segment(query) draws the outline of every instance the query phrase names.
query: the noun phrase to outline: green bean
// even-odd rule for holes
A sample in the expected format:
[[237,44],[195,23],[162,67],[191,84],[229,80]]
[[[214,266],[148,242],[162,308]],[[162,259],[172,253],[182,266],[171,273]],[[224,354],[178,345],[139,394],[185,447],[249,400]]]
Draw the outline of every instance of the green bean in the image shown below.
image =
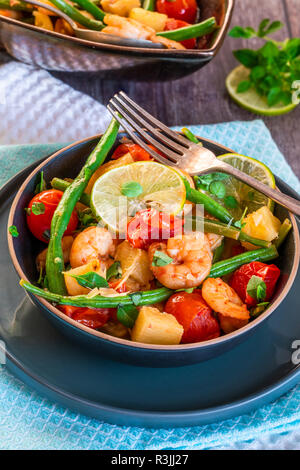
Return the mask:
[[222,242],[214,251],[213,256],[213,264],[217,263],[221,258],[224,251],[225,245],[225,243],[223,239]]
[[95,3],[90,0],[74,0],[74,2],[81,6],[83,10],[85,10],[93,15],[94,18],[98,20],[103,21],[104,17],[105,17],[106,13],[97,6],[96,5]]
[[265,262],[266,261],[272,260],[278,257],[278,253],[276,248],[273,244],[270,248],[263,248],[256,250],[246,252],[226,260],[220,261],[214,264],[211,269],[209,276],[214,278],[221,277],[227,274],[231,273],[241,266],[248,263],[255,261]]
[[212,32],[216,29],[217,25],[216,18],[212,17],[202,22],[187,26],[174,30],[159,32],[156,34],[158,35],[172,40],[179,41],[195,38],[203,36]]
[[202,145],[202,144],[192,132],[187,128],[182,128],[181,131],[185,136],[189,140],[194,143]]
[[63,273],[64,267],[63,254],[61,244],[62,237],[66,229],[75,206],[83,192],[95,170],[102,164],[116,139],[119,127],[117,121],[113,119],[108,128],[88,158],[85,164],[78,175],[64,193],[54,213],[51,224],[51,229],[50,240],[47,253],[46,266],[46,273],[50,291],[59,294],[65,294],[66,292]]
[[[58,178],[56,178],[56,177],[52,179],[50,183],[53,188],[61,191],[65,192],[67,188],[71,185],[71,182]],[[89,207],[90,205],[90,195],[86,193],[83,192],[79,200],[80,202]]]
[[104,24],[100,21],[98,21],[88,18],[80,13],[80,11],[70,5],[63,0],[51,0],[51,3],[64,13],[66,14],[72,19],[76,22],[83,26],[84,26],[89,29],[96,30],[101,30],[104,26]]
[[292,224],[289,219],[285,219],[281,226],[279,230],[278,236],[274,243],[277,249],[280,247],[285,240],[292,227]]
[[[35,286],[25,280],[21,280],[20,284],[24,289],[33,294],[55,303],[65,305],[70,305],[79,307],[102,308],[115,308],[121,305],[125,306],[134,304],[130,296],[128,295],[113,297],[106,297],[98,295],[93,297],[89,297],[84,295],[78,296],[66,296],[53,293]],[[139,292],[140,296],[139,301],[135,300],[135,305],[151,305],[168,299],[173,292],[172,290],[165,288],[161,288],[150,291]]]
[[191,188],[186,179],[185,181],[186,191],[186,198],[187,200],[196,204],[202,204],[207,212],[218,219],[225,223],[231,223],[233,219],[231,215],[227,210],[227,209],[222,206],[217,202],[209,196],[202,192],[195,189]]
[[0,0],[0,9],[10,10],[19,11],[25,11],[32,12],[33,8],[33,7],[25,2],[19,0],[18,3],[13,4],[12,5],[10,0]]
[[266,248],[270,247],[271,243],[267,241],[255,238],[248,235],[232,225],[222,223],[216,220],[200,217],[196,217],[192,216],[191,218],[187,217],[185,219],[186,224],[192,225],[193,230],[198,230],[199,226],[201,232],[201,225],[203,225],[203,229],[205,233],[212,233],[226,237],[235,240],[246,241],[254,245]]
[[155,6],[156,0],[144,0],[143,5],[143,9],[150,11],[155,11]]

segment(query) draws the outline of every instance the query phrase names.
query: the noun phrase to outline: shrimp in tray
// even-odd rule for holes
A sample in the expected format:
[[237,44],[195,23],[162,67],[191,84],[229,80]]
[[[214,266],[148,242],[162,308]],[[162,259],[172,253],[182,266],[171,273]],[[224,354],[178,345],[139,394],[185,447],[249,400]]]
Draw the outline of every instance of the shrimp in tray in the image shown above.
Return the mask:
[[[187,234],[168,239],[167,242],[153,243],[149,248],[148,253],[151,265],[152,272],[157,280],[166,287],[173,289],[190,288],[199,286],[209,274],[212,263],[212,254],[207,236],[203,233],[197,232]],[[159,252],[161,252],[165,255],[166,265],[160,262],[161,256]]]
[[131,18],[125,18],[121,16],[108,14],[104,17],[104,22],[107,26],[101,32],[121,37],[147,40],[165,45],[167,48],[174,49],[186,49],[183,45],[176,41],[163,37],[157,36],[154,29],[139,22]]
[[220,278],[215,279],[213,278],[207,278],[202,285],[202,295],[207,304],[217,313],[221,328],[225,333],[229,333],[246,325],[249,321],[250,315],[246,305],[242,301],[236,292],[226,283]]

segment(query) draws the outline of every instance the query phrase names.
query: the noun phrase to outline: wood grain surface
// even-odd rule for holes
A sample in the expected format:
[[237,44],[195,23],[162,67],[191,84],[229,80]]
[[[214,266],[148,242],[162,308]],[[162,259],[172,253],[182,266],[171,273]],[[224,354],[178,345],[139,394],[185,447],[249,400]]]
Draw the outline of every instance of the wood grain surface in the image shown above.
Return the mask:
[[[134,99],[168,125],[213,123],[237,120],[251,120],[258,117],[238,107],[228,96],[224,84],[226,76],[237,63],[232,54],[232,49],[239,48],[248,42],[228,37],[217,57],[207,66],[195,73],[182,79],[170,82],[159,82],[117,81],[101,80],[96,76],[90,76],[62,73],[53,74],[73,87],[88,94],[105,105],[114,93],[120,90],[124,90]],[[236,0],[236,5],[231,26],[238,25],[251,26],[256,27],[262,18],[279,19],[285,24],[285,28],[276,34],[278,39],[283,39],[291,35],[300,37],[300,0]],[[300,176],[300,105],[296,110],[285,116],[263,118],[278,145],[299,178]]]

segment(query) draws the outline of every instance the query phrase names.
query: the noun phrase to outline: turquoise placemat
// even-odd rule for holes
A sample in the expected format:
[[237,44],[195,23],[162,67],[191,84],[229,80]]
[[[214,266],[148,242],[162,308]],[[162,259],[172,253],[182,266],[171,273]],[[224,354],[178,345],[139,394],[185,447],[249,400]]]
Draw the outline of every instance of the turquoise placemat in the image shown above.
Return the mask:
[[[238,441],[253,440],[266,432],[279,433],[287,432],[300,427],[300,385],[273,403],[247,415],[205,426],[170,429],[147,429],[112,425],[80,415],[47,400],[37,394],[12,376],[4,366],[0,366],[0,449],[174,449],[204,449],[228,445]],[[205,126],[189,126],[194,133],[216,141],[231,148],[238,153],[249,155],[262,161],[272,168],[273,172],[278,175],[298,192],[300,192],[300,183],[274,142],[268,130],[262,121],[256,120],[251,122],[235,122]],[[39,145],[0,147],[0,184],[4,184],[9,178],[30,163],[60,148],[63,144]]]

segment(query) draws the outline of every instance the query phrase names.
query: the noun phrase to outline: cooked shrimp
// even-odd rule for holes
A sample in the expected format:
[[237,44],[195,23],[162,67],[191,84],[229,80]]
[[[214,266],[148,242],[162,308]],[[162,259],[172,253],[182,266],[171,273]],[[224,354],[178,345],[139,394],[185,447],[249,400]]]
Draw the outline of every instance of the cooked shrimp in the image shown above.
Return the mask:
[[[64,262],[65,264],[69,262],[71,249],[74,239],[72,236],[66,236],[62,238],[62,246]],[[36,259],[36,263],[38,271],[45,268],[47,253],[48,249],[46,248],[40,253],[39,254]]]
[[107,267],[111,264],[111,258],[115,253],[115,243],[110,232],[106,228],[94,226],[87,228],[80,233],[78,235],[75,239],[71,249],[70,258],[70,262],[72,269],[86,264],[92,260],[97,259]]
[[[171,238],[165,243],[153,243],[149,248],[148,253],[151,265],[152,272],[158,281],[165,286],[172,289],[189,288],[199,286],[203,280],[207,277],[210,271],[212,262],[212,253],[210,249],[208,240],[205,234],[198,232],[193,233]],[[164,266],[153,266],[152,264],[154,255],[156,251],[162,251],[174,260],[173,262]]]
[[220,246],[224,238],[224,236],[215,234],[213,233],[206,233],[210,247],[211,250],[213,251]]
[[246,325],[250,317],[247,307],[242,301],[236,292],[227,284],[222,279],[207,278],[202,285],[202,296],[207,303],[218,315],[221,327],[225,333],[229,333]]
[[116,15],[107,14],[104,18],[104,22],[107,26],[101,30],[103,31],[101,32],[126,38],[130,38],[139,39],[149,40],[153,42],[158,42],[164,44],[166,47],[174,49],[186,49],[179,42],[167,39],[162,37],[156,36],[156,33],[154,29],[139,22],[135,20],[130,18],[126,18]]

